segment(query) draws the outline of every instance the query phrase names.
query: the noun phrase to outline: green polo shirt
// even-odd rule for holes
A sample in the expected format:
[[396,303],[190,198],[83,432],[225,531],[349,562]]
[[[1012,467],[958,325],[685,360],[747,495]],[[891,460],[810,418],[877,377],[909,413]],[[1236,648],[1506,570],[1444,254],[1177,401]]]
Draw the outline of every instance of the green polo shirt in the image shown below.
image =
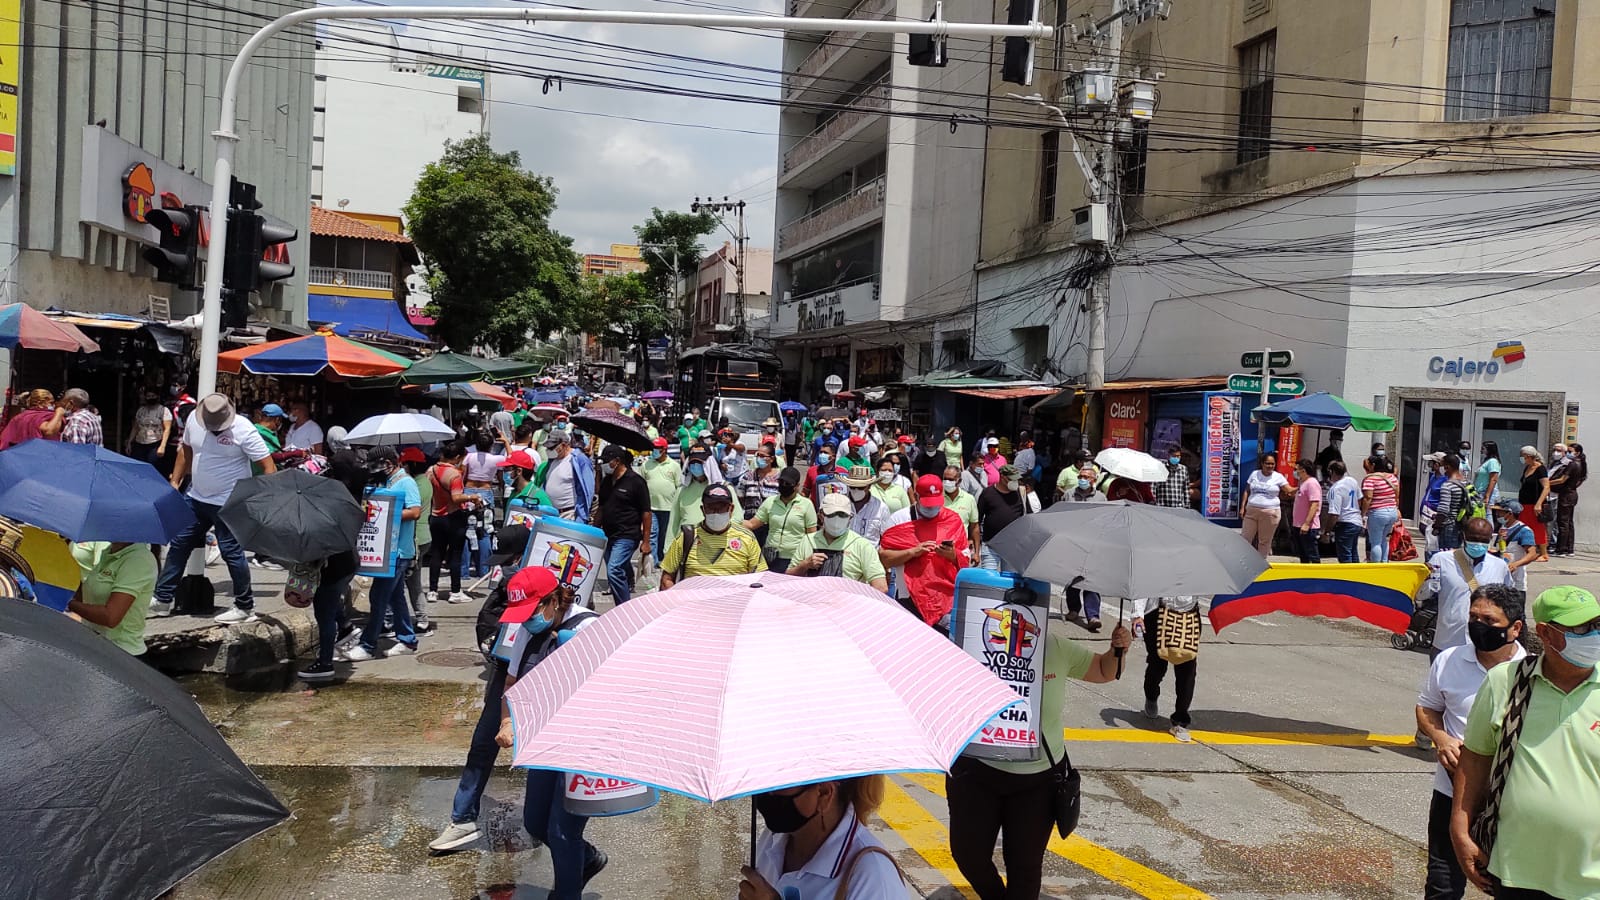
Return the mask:
[[871,493],[883,502],[891,514],[906,508],[910,505],[910,499],[904,488],[897,484],[884,485],[876,482],[871,489]]
[[873,580],[886,577],[886,571],[873,544],[860,535],[848,530],[837,540],[831,540],[820,530],[808,536],[810,552],[843,551],[843,577],[870,585]]
[[975,499],[968,493],[958,489],[953,497],[946,491],[945,496],[945,507],[957,513],[961,518],[965,528],[969,531],[978,520],[978,514]]
[[[1502,795],[1498,831],[1488,870],[1508,886],[1542,892],[1561,898],[1600,898],[1600,757],[1600,668],[1570,693],[1563,693],[1545,678],[1541,666],[1537,673],[1516,751]],[[1465,729],[1464,746],[1473,752],[1492,760],[1499,743],[1507,704],[1517,665],[1505,664],[1491,669],[1476,697]]]
[[87,622],[89,627],[132,655],[142,655],[146,649],[143,638],[146,614],[157,580],[158,566],[148,544],[138,543],[132,544],[115,553],[109,552],[109,542],[76,543],[71,551],[80,568],[82,602],[88,605],[106,605],[113,593],[124,593],[133,596],[133,602],[119,624],[109,629]]
[[642,472],[649,490],[651,510],[661,512],[671,512],[674,501],[678,494],[681,482],[682,470],[678,462],[668,457],[658,460],[653,455],[643,463]]
[[988,766],[1015,774],[1035,774],[1050,769],[1050,756],[1059,762],[1065,755],[1063,718],[1066,679],[1081,680],[1088,674],[1095,658],[1094,651],[1067,638],[1060,627],[1047,630],[1045,644],[1044,685],[1042,690],[1039,723],[1040,733],[1048,749],[1048,755],[1042,751],[1038,760],[1019,761],[983,760]]
[[754,518],[769,527],[765,546],[782,557],[791,559],[807,546],[808,533],[818,527],[818,518],[812,501],[796,492],[792,500],[786,502],[780,497],[767,497],[756,513]]

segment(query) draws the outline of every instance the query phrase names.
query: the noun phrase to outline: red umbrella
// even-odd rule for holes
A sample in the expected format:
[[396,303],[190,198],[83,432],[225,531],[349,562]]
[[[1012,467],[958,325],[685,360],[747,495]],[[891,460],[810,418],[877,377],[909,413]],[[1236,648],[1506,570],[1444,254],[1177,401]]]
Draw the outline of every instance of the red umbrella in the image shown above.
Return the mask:
[[48,350],[98,352],[100,346],[73,325],[58,321],[25,304],[18,303],[0,308],[0,347],[11,349],[18,348]]

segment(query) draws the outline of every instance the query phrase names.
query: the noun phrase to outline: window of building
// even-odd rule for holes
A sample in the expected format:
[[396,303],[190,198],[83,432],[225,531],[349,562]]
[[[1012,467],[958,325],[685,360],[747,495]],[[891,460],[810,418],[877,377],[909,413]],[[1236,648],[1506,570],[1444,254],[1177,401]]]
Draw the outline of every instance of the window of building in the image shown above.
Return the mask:
[[1059,171],[1059,131],[1051,130],[1043,133],[1040,140],[1041,161],[1038,200],[1038,219],[1041,224],[1047,224],[1054,221],[1056,214],[1057,186]]
[[1148,162],[1148,151],[1149,125],[1148,121],[1137,121],[1132,123],[1132,131],[1126,145],[1120,148],[1119,173],[1122,196],[1140,196],[1145,193]]
[[1241,47],[1239,53],[1241,84],[1237,155],[1237,162],[1242,164],[1267,156],[1270,151],[1275,64],[1276,37],[1274,32]]
[[1461,121],[1549,112],[1556,0],[1452,0],[1447,69],[1446,120]]
[[1014,344],[1020,350],[1022,367],[1030,371],[1039,371],[1048,360],[1048,352],[1050,329],[1048,325],[1011,329]]
[[1068,22],[1069,0],[1056,0],[1055,6],[1054,29],[1055,40],[1053,50],[1053,67],[1059,75],[1065,72],[1064,62],[1066,47],[1070,40],[1066,33]]
[[970,345],[968,335],[963,334],[944,337],[940,344],[940,368],[947,368],[968,361],[970,357]]
[[480,88],[472,86],[458,86],[458,113],[481,114],[482,110],[482,94]]

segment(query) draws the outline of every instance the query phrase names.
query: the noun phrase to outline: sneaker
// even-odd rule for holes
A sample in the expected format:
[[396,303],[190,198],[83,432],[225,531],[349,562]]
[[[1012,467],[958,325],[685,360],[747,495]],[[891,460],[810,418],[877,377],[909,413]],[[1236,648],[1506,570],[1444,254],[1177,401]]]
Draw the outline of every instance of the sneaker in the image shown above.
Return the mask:
[[395,638],[396,634],[392,627],[388,627],[379,633],[379,639],[389,640]]
[[354,662],[367,661],[379,658],[379,655],[372,651],[361,645],[358,644],[344,651],[344,656],[346,661]]
[[296,674],[298,678],[307,681],[318,681],[331,680],[335,675],[334,667],[330,664],[315,662],[299,670]]
[[1092,633],[1098,633],[1102,628],[1102,623],[1100,619],[1095,618],[1093,619],[1087,619],[1084,624],[1085,629]]
[[1188,743],[1193,742],[1192,735],[1186,726],[1174,724],[1169,730],[1173,737],[1178,741],[1184,743]]
[[213,618],[219,624],[231,625],[246,624],[257,622],[258,618],[253,610],[247,610],[237,606],[233,606]]
[[263,559],[255,557],[250,560],[251,565],[255,566],[262,569],[272,571],[285,571],[283,566],[269,559]]
[[336,640],[335,645],[336,650],[343,650],[355,645],[359,640],[362,634],[362,628],[358,626],[350,626],[348,630],[340,637]]
[[394,657],[414,655],[418,649],[416,645],[409,645],[398,642],[382,654],[385,657]]
[[593,855],[589,858],[584,867],[580,890],[602,871],[604,870],[608,863],[608,856],[596,847]]
[[436,624],[426,619],[419,619],[414,626],[414,631],[418,634],[425,634],[432,633],[436,628]]
[[431,603],[439,602],[440,597],[440,592],[436,590],[431,590],[426,592],[426,602]]
[[1159,718],[1159,714],[1157,701],[1151,700],[1145,703],[1143,709],[1143,714],[1146,718],[1151,719]]
[[446,602],[452,604],[459,604],[472,602],[474,598],[463,592],[451,592],[446,599]]
[[160,618],[172,616],[174,611],[175,603],[171,601],[163,602],[158,600],[152,599],[148,607],[147,614],[147,618]]
[[481,833],[476,822],[450,823],[428,846],[430,851],[436,854],[440,854],[455,850],[480,838]]

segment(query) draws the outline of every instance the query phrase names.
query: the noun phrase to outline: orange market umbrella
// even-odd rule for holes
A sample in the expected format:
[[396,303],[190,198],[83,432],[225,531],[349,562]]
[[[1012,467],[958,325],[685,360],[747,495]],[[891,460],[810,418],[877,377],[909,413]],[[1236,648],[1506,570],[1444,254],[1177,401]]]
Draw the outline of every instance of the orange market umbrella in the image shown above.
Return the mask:
[[312,335],[241,348],[218,355],[218,369],[230,373],[245,371],[257,375],[312,376],[328,372],[345,378],[389,375],[403,371],[410,366],[410,360],[336,335],[325,330]]

